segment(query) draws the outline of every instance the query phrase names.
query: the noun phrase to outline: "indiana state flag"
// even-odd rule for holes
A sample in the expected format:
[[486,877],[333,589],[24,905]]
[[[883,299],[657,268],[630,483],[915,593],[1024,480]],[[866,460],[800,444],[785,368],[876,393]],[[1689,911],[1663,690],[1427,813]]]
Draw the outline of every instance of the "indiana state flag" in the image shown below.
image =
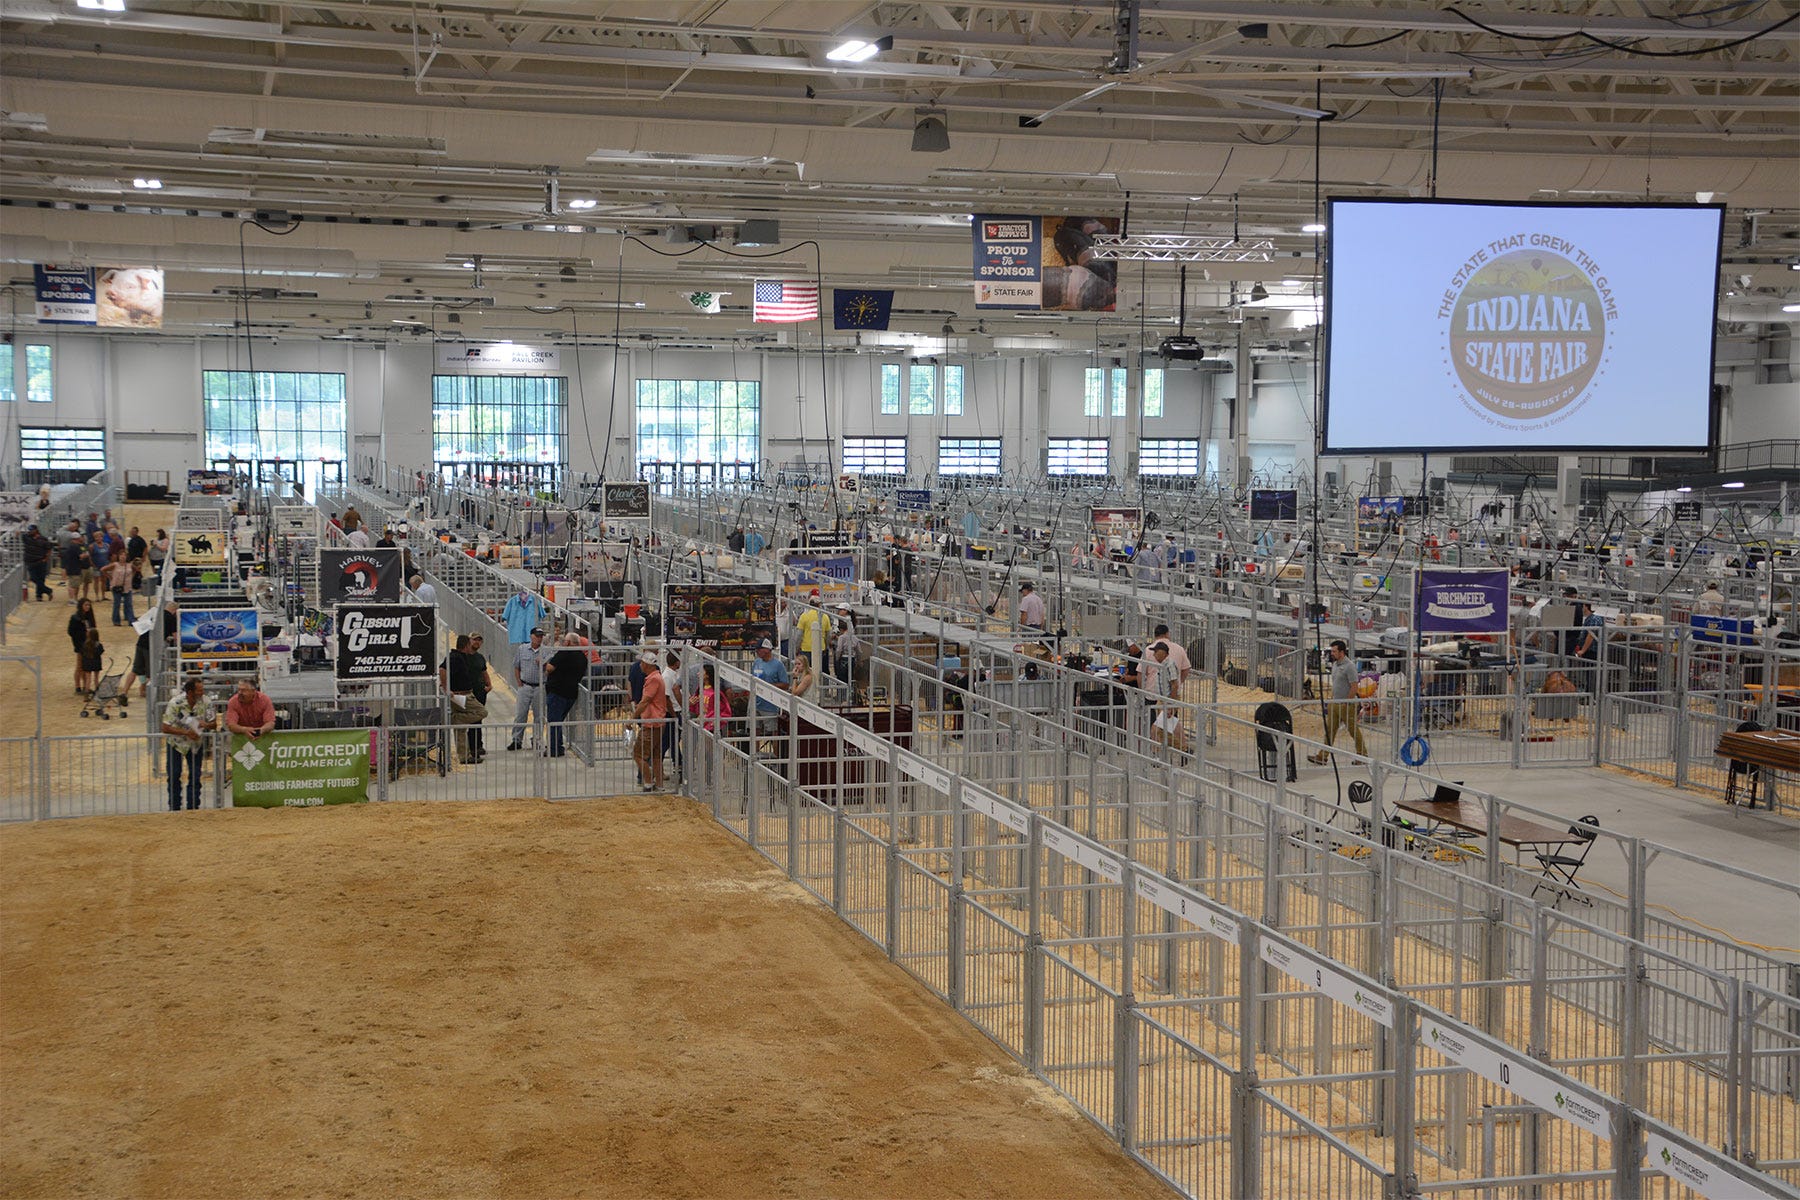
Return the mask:
[[852,289],[833,289],[834,303],[834,330],[884,330],[888,328],[894,294],[894,290]]

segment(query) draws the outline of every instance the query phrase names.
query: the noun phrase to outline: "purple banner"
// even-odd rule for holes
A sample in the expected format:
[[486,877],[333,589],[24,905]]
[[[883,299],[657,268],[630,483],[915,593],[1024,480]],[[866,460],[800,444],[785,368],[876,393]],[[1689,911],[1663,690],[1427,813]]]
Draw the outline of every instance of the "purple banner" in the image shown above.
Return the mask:
[[1505,633],[1508,629],[1510,576],[1506,570],[1423,569],[1419,572],[1416,607],[1416,626],[1419,633],[1464,635]]

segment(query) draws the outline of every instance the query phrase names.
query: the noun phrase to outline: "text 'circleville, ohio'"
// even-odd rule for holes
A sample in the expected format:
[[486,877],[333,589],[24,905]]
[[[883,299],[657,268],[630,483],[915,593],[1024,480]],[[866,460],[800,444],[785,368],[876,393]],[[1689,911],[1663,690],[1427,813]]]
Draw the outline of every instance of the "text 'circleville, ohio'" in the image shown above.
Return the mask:
[[1607,313],[1597,284],[1576,260],[1540,245],[1504,253],[1486,262],[1467,279],[1452,308],[1448,331],[1449,352],[1457,376],[1470,401],[1491,416],[1507,422],[1535,423],[1556,418],[1583,396],[1601,363],[1606,337]]

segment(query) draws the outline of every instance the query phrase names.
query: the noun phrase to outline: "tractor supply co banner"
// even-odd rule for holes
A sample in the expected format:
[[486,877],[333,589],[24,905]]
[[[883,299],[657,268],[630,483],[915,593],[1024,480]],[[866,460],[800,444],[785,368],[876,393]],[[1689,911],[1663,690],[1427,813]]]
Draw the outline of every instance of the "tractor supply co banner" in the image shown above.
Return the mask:
[[350,602],[395,602],[399,600],[402,568],[401,550],[397,547],[353,549],[321,547],[319,551],[318,574],[321,606]]
[[242,735],[232,736],[232,803],[234,807],[305,807],[366,802],[370,771],[371,729],[272,732],[254,740]]
[[1504,634],[1508,631],[1510,577],[1506,570],[1475,570],[1425,569],[1418,573],[1415,628],[1419,633],[1460,635],[1479,634]]
[[1118,233],[1117,219],[1093,216],[1060,216],[1052,217],[976,215],[972,221],[975,302],[977,308],[1076,311],[1115,311],[1118,263],[1094,257],[1096,235]]
[[121,328],[162,328],[164,312],[164,280],[161,268],[139,267],[109,267],[95,268],[42,264],[34,267],[36,320],[41,324],[66,324]]
[[670,584],[665,587],[666,630],[671,639],[715,644],[722,649],[749,649],[765,638],[776,641],[776,589],[774,584]]
[[855,584],[857,559],[854,554],[820,554],[790,552],[785,560],[783,582],[786,593],[791,596],[804,596],[817,589],[822,598],[844,598]]
[[649,482],[604,483],[602,492],[604,519],[608,521],[630,520],[635,521],[649,521],[651,517],[651,491]]
[[433,681],[437,678],[436,628],[437,618],[435,606],[421,605],[344,603],[339,606],[334,634],[335,650],[334,677],[340,685],[351,683]]

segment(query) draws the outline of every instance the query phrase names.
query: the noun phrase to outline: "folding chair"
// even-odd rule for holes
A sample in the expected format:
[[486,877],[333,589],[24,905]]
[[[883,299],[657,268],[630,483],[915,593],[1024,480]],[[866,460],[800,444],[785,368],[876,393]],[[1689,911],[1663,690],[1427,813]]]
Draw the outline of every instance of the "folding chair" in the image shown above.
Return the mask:
[[1292,782],[1297,780],[1297,763],[1292,741],[1293,724],[1291,711],[1285,705],[1269,700],[1258,706],[1254,713],[1254,720],[1259,727],[1255,733],[1259,775],[1264,781],[1275,782],[1280,769],[1280,758],[1278,733],[1290,735],[1287,751],[1287,780]]
[[[1755,809],[1758,790],[1763,778],[1763,769],[1761,764],[1731,758],[1728,762],[1728,776],[1724,799],[1726,805],[1738,805],[1740,795],[1746,796],[1745,807]],[[1746,720],[1737,726],[1736,733],[1761,732],[1764,727],[1755,720]]]
[[1578,852],[1565,852],[1560,848],[1553,852],[1534,852],[1542,871],[1542,878],[1532,891],[1533,898],[1540,889],[1548,888],[1558,894],[1557,905],[1565,898],[1573,897],[1582,903],[1591,906],[1592,902],[1577,882],[1576,877],[1597,839],[1599,824],[1597,817],[1590,814],[1582,817],[1568,829],[1571,839],[1578,844]]
[[438,706],[416,708],[396,707],[393,711],[393,720],[388,732],[388,752],[389,780],[396,778],[402,765],[409,762],[423,763],[434,762],[440,776],[448,774],[448,762],[445,753],[446,742],[440,723],[442,718]]

